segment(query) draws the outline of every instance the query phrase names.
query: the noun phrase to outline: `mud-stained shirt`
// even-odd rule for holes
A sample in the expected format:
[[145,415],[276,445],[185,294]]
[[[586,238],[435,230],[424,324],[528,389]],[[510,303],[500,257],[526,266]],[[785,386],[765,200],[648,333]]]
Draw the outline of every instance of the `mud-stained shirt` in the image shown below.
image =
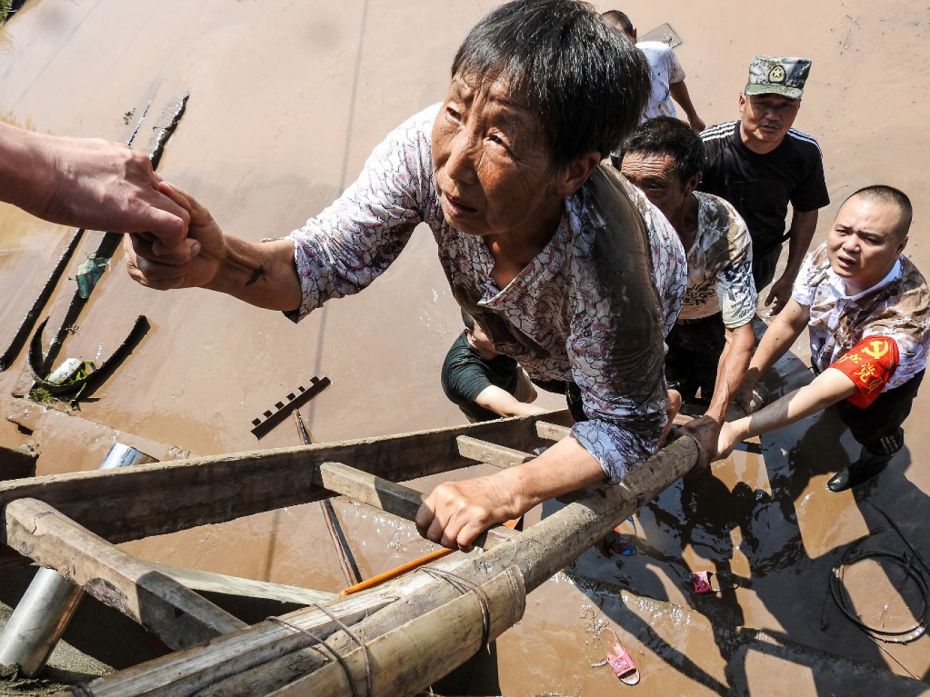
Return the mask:
[[[608,167],[601,167],[576,194],[566,199],[560,226],[545,248],[502,290],[491,280],[495,260],[481,237],[460,233],[445,222],[433,175],[431,156],[431,128],[439,107],[435,105],[408,119],[371,153],[358,179],[334,203],[291,234],[303,300],[293,319],[299,319],[328,300],[358,292],[380,275],[397,258],[419,222],[429,225],[438,246],[438,255],[456,299],[480,321],[500,352],[519,361],[531,377],[543,380],[572,380],[580,387],[587,421],[576,423],[571,433],[599,462],[610,480],[617,481],[630,466],[644,461],[657,448],[657,438],[665,421],[666,394],[663,367],[663,339],[677,318],[686,283],[686,262],[683,248],[667,220],[644,196]],[[607,222],[623,215],[624,205],[633,215],[637,224],[619,231]],[[600,200],[611,186],[626,194],[611,201]]]
[[792,298],[809,309],[809,332],[813,367],[820,373],[846,354],[861,341],[871,336],[890,337],[897,344],[899,362],[883,391],[900,386],[926,368],[928,351],[930,347],[930,290],[923,276],[908,258],[901,256],[887,276],[870,289],[854,295],[847,295],[844,281],[832,271],[825,242],[806,257],[795,283]]
[[757,296],[752,275],[752,247],[746,224],[730,203],[716,196],[701,192],[693,192],[698,202],[697,231],[693,244],[687,252],[688,282],[679,321],[703,318],[721,312],[724,325],[732,330],[751,321],[755,313]]

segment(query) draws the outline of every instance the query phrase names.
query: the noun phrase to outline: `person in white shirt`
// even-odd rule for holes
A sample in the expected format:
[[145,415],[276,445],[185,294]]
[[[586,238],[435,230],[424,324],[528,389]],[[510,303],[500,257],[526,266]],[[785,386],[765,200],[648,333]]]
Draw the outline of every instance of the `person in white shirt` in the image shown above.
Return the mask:
[[685,80],[686,74],[672,48],[660,41],[637,41],[637,31],[626,14],[617,10],[610,10],[601,15],[606,21],[627,36],[644,55],[650,67],[652,89],[640,123],[661,116],[677,117],[677,112],[673,100],[681,106],[689,124],[696,133],[704,130],[705,124],[698,114],[691,99]]

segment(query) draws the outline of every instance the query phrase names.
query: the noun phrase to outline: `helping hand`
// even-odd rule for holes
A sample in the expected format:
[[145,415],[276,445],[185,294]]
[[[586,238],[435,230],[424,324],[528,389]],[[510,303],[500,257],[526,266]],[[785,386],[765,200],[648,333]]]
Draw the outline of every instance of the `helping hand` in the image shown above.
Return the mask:
[[736,444],[742,440],[737,433],[738,429],[734,426],[734,422],[725,422],[722,426],[719,433],[716,449],[717,453],[716,459],[722,459],[730,455]]
[[144,286],[161,290],[178,288],[207,286],[215,277],[226,255],[225,237],[213,219],[208,210],[202,207],[193,197],[165,182],[158,184],[158,191],[188,213],[189,223],[187,237],[179,244],[170,247],[160,238],[148,233],[127,236],[124,241],[128,270],[131,277]]
[[23,207],[40,217],[55,222],[104,231],[140,233],[147,232],[159,239],[166,248],[182,244],[190,221],[188,211],[159,189],[160,179],[146,156],[125,146],[99,139],[35,137],[35,143],[47,157],[44,161],[49,162],[47,196]]

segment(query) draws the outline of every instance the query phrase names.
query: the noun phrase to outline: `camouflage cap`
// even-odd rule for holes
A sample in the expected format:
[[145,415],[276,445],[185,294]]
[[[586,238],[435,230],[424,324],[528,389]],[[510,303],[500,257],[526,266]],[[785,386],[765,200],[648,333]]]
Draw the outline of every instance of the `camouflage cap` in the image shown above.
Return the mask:
[[745,89],[745,95],[764,94],[778,94],[793,99],[800,99],[803,93],[803,89],[811,67],[811,60],[806,58],[755,55],[750,64],[748,82]]

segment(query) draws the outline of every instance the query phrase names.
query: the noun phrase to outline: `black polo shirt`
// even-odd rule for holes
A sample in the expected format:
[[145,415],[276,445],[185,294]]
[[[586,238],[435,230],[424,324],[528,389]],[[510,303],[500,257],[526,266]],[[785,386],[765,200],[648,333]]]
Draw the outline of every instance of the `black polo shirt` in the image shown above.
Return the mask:
[[441,379],[443,389],[447,397],[452,401],[469,417],[477,421],[483,421],[500,418],[498,414],[480,406],[474,401],[481,392],[490,385],[494,385],[512,394],[516,392],[518,381],[518,364],[516,360],[503,355],[499,355],[490,360],[485,360],[471,347],[464,331],[455,341],[448,352],[442,368]]
[[820,148],[815,138],[790,128],[781,144],[769,154],[756,154],[744,145],[740,136],[740,121],[733,121],[709,127],[701,135],[705,150],[705,164],[700,190],[720,196],[730,202],[745,220],[753,243],[753,257],[758,259],[779,248],[785,239],[787,208],[789,201],[797,212],[809,212],[825,206],[829,203]]

